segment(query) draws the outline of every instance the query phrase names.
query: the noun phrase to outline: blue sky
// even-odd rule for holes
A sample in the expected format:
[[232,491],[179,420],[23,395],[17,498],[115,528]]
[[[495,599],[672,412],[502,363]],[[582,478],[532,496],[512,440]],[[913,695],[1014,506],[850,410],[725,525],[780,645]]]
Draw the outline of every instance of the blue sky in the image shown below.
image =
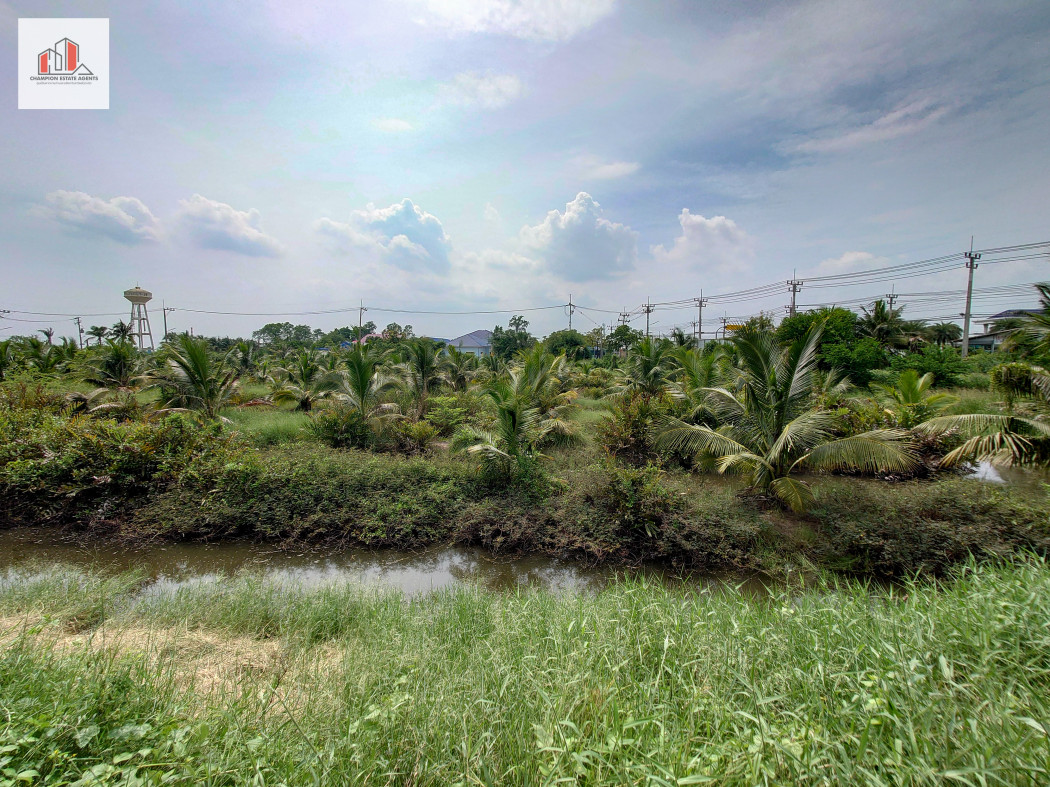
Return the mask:
[[[1050,5],[1040,2],[633,2],[626,0],[392,0],[388,2],[36,2],[0,2],[0,41],[10,75],[2,84],[3,176],[0,180],[0,249],[5,281],[0,308],[89,314],[125,311],[119,292],[138,281],[171,307],[171,328],[244,336],[270,318],[211,315],[186,311],[294,312],[369,305],[368,319],[412,323],[420,333],[447,336],[506,321],[506,315],[405,315],[380,309],[459,311],[518,309],[573,301],[591,309],[576,318],[584,330],[637,304],[740,289],[789,277],[876,267],[962,251],[973,234],[979,248],[1050,239]],[[111,34],[110,111],[18,111],[14,74],[18,16],[109,17]],[[1050,278],[1045,258],[979,268],[978,288]],[[962,266],[897,287],[939,292],[966,286]],[[730,315],[783,310],[786,293],[727,309]],[[565,326],[561,309],[526,313],[540,334]],[[356,322],[355,313],[286,318],[324,328]],[[802,303],[868,295],[869,288],[801,294]],[[664,311],[653,316],[656,331],[690,320],[692,313]],[[0,337],[43,325],[0,321]],[[907,316],[944,316],[945,308],[915,306]],[[72,333],[69,321],[55,320],[59,334]],[[990,301],[987,309],[1030,304]]]

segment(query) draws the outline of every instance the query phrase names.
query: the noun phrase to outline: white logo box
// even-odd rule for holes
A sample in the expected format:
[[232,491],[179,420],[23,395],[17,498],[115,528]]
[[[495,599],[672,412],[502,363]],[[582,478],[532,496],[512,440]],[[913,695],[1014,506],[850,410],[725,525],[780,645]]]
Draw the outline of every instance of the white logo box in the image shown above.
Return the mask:
[[109,109],[109,18],[19,18],[18,24],[18,109]]

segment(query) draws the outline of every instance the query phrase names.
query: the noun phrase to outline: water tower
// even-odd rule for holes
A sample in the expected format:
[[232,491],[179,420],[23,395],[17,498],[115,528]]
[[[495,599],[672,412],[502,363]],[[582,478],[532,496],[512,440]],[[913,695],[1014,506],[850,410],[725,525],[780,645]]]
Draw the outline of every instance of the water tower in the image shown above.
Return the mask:
[[154,346],[146,305],[152,299],[152,293],[136,285],[135,287],[124,291],[124,297],[132,304],[130,317],[131,333],[132,340],[136,343],[140,350],[145,350],[148,339],[148,349],[153,350]]

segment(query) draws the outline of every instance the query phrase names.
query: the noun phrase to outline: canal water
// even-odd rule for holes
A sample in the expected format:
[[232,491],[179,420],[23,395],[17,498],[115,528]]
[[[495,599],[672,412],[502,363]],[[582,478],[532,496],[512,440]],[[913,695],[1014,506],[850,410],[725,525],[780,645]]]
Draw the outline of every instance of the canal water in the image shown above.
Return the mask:
[[212,544],[160,542],[138,546],[87,545],[49,528],[20,527],[0,532],[0,577],[22,569],[56,563],[114,571],[137,569],[147,574],[152,591],[172,590],[183,584],[210,580],[244,571],[260,574],[272,582],[307,587],[343,582],[377,584],[414,595],[457,585],[477,586],[494,592],[532,586],[558,591],[596,591],[620,577],[642,577],[661,582],[736,587],[752,592],[764,592],[766,586],[759,575],[678,575],[665,566],[650,564],[634,567],[595,565],[551,557],[534,555],[514,557],[497,556],[481,548],[458,545],[444,545],[413,552],[393,550],[344,549],[290,551],[263,544],[229,542]]

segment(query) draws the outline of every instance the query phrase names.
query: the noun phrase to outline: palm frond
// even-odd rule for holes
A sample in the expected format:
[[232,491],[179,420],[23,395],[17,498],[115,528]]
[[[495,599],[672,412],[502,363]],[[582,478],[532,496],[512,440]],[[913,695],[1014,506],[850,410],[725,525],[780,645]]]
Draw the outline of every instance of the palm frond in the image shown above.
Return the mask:
[[906,431],[881,429],[822,443],[795,462],[796,466],[819,471],[827,471],[845,469],[857,469],[867,472],[907,472],[919,465],[919,459]]

